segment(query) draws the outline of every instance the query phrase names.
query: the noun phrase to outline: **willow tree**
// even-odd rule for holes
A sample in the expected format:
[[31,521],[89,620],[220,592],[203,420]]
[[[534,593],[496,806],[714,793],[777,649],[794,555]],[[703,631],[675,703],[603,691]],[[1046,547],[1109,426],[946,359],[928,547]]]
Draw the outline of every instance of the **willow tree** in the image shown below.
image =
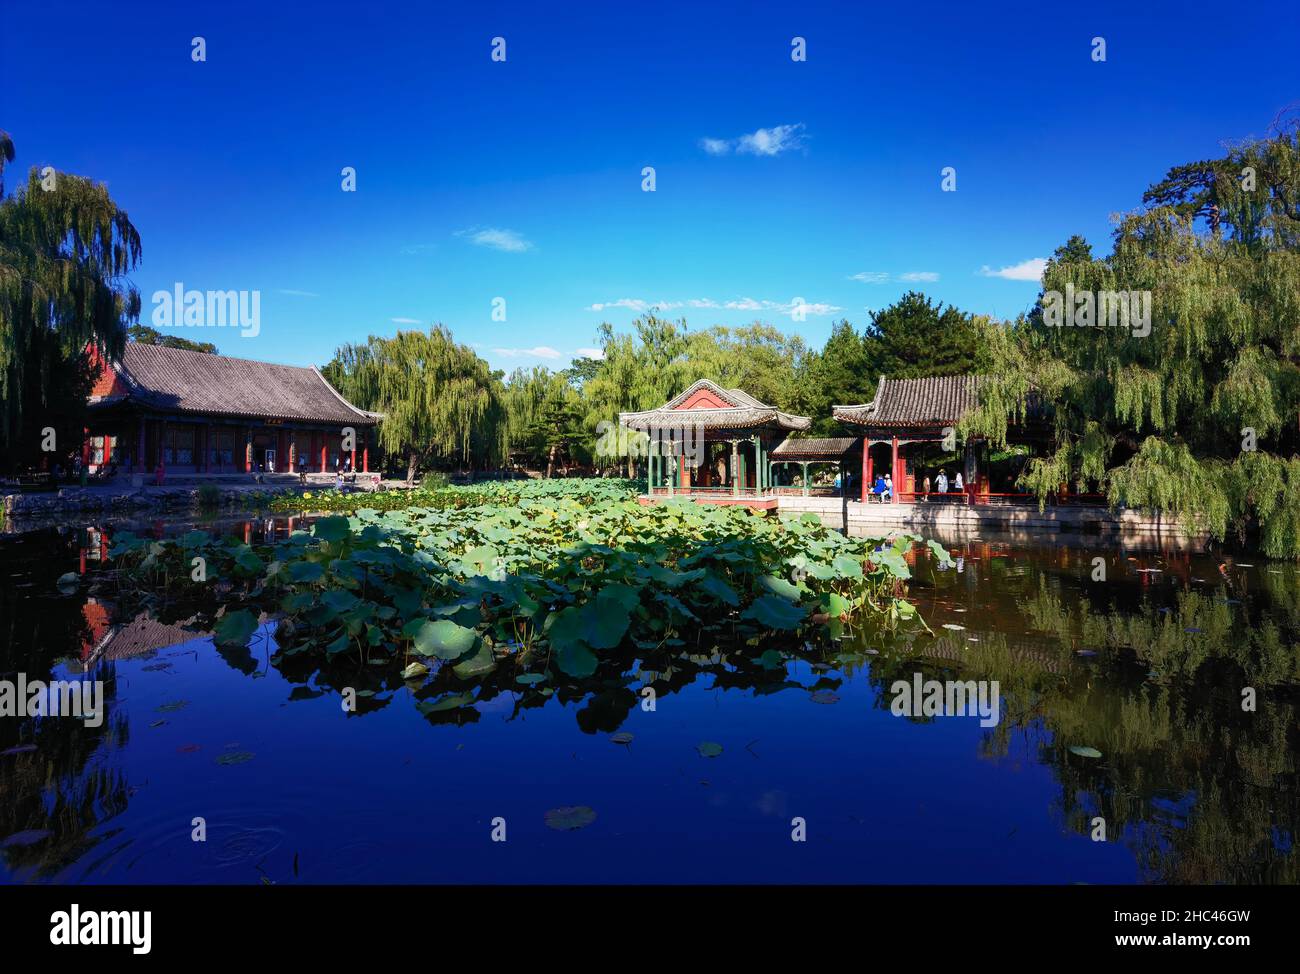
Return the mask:
[[1220,538],[1256,525],[1266,555],[1300,557],[1300,155],[1298,135],[1294,130],[1232,148],[1221,159],[1178,167],[1147,192],[1145,209],[1122,217],[1116,228],[1112,253],[1098,260],[1082,238],[1071,238],[1048,263],[1038,304],[1030,315],[1011,326],[984,330],[993,364],[980,409],[965,422],[966,430],[1005,444],[1008,421],[1023,417],[1034,395],[1054,414],[1055,442],[1051,455],[1031,462],[1020,482],[1044,498],[1066,482],[1105,489],[1111,502],[1171,514]]
[[588,433],[593,436],[597,457],[609,461],[625,456],[628,477],[634,476],[634,450],[627,449],[628,444],[643,442],[646,436],[617,428],[618,413],[655,408],[682,390],[686,382],[687,329],[684,321],[672,322],[647,313],[634,322],[634,334],[616,333],[608,322],[600,326],[597,337],[603,356],[599,369],[582,384],[587,406]]
[[500,377],[468,346],[456,343],[449,329],[439,325],[427,332],[404,331],[391,338],[371,336],[364,345],[343,345],[323,372],[341,393],[359,406],[384,414],[379,427],[379,443],[386,453],[407,458],[407,483],[412,482],[420,468],[435,464],[463,464],[478,468],[499,463],[505,452],[505,414]]
[[[140,297],[126,276],[138,264],[141,252],[140,237],[125,212],[115,205],[103,184],[48,168],[30,170],[26,184],[0,202],[0,442],[9,461],[39,453],[42,430],[52,426],[60,443],[79,443],[82,417],[91,376],[86,350],[93,343],[112,359],[121,355],[128,323],[139,319]],[[14,146],[8,135],[0,131],[0,176],[14,157]]]
[[506,381],[504,398],[507,418],[507,435],[511,455],[546,465],[546,477],[550,479],[559,460],[575,461],[590,454],[590,441],[584,425],[584,404],[581,396],[564,373],[555,373],[541,365],[528,369],[516,369]]
[[787,335],[771,325],[756,322],[742,327],[717,326],[690,334],[687,341],[684,385],[704,377],[728,388],[740,388],[761,401],[785,409],[797,409],[801,404],[801,384],[796,380],[808,352],[804,339],[796,335]]

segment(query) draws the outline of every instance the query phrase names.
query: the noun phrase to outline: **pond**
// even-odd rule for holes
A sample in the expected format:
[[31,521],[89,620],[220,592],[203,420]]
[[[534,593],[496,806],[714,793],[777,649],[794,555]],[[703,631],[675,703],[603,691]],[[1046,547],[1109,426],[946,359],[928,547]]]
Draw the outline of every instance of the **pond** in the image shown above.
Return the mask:
[[[303,656],[277,657],[272,626],[264,622],[246,649],[230,650],[171,621],[126,617],[88,581],[104,570],[107,539],[123,524],[89,523],[0,539],[0,679],[80,679],[87,669],[105,686],[101,717],[0,719],[0,878],[9,883],[465,883],[469,882],[1294,883],[1297,877],[1300,574],[1294,564],[1205,555],[989,537],[947,544],[956,564],[943,569],[922,545],[911,554],[910,596],[934,635],[854,631],[829,651],[793,646],[776,658],[705,648],[667,660],[652,655],[543,691],[497,674],[472,682],[473,695],[446,707],[387,672],[358,663],[344,674]],[[898,713],[899,686],[917,680],[999,681],[999,719]],[[198,525],[250,541],[289,534],[290,518],[275,516]],[[193,521],[162,521],[130,527],[162,537],[194,530]],[[353,710],[343,704],[344,685],[359,690]],[[65,572],[81,575],[81,584],[58,586]]]

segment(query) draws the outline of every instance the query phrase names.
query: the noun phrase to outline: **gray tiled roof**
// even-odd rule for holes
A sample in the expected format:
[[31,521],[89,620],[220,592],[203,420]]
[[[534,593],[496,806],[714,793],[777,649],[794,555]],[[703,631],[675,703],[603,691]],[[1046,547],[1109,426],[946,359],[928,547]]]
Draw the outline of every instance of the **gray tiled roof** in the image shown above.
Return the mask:
[[[741,390],[724,388],[707,379],[700,379],[658,409],[620,413],[620,423],[634,429],[697,426],[714,429],[749,429],[773,425],[790,430],[803,430],[811,426],[811,419],[783,412],[776,408],[763,403]],[[693,394],[702,389],[706,389],[720,400],[728,404],[726,408],[705,408],[679,409]]]
[[109,397],[91,401],[93,405],[127,400],[161,410],[231,416],[260,417],[373,426],[380,414],[358,409],[343,398],[314,367],[290,366],[128,341],[121,361],[114,366],[129,388],[125,397]]
[[841,456],[857,445],[861,440],[856,437],[834,438],[799,438],[789,437],[771,451],[770,455],[773,459],[794,460],[835,458]]
[[969,411],[978,405],[978,390],[981,378],[977,376],[955,376],[912,379],[888,379],[882,376],[879,381],[875,398],[871,402],[859,405],[833,405],[832,412],[834,419],[853,425],[884,426],[921,426],[954,425]]

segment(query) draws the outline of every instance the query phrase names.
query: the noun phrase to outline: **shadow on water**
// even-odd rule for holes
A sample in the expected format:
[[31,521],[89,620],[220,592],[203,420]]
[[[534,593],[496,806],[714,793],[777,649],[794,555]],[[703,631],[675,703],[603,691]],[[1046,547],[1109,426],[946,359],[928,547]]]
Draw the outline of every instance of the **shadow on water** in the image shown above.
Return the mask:
[[[685,840],[658,849],[658,880],[724,880],[1297,882],[1300,577],[1295,566],[1182,553],[985,539],[950,545],[957,563],[942,571],[922,545],[911,551],[912,597],[932,632],[851,632],[830,649],[786,643],[710,645],[716,634],[602,661],[590,679],[522,679],[512,664],[466,679],[447,665],[406,680],[398,663],[284,653],[268,619],[247,648],[219,647],[193,628],[193,607],[162,606],[153,614],[120,619],[106,541],[117,526],[88,525],[22,534],[0,543],[0,668],[4,679],[95,679],[104,683],[104,719],[98,728],[73,718],[4,718],[0,725],[0,875],[11,881],[263,881],[609,879],[614,837],[651,849],[665,816],[718,817],[727,839],[706,850]],[[563,852],[540,844],[529,865],[495,863],[477,846],[440,843],[437,867],[411,852],[436,824],[453,839],[492,811],[527,799],[563,807],[570,791],[584,795],[616,824],[608,837],[592,826],[591,849]],[[999,681],[1002,719],[992,728],[939,716],[894,716],[895,684],[921,679]],[[789,861],[773,856],[758,829],[775,810],[819,821],[829,851]],[[289,535],[292,518],[218,520],[201,526],[254,544]],[[210,807],[217,840],[192,853],[191,816]],[[189,521],[131,526],[159,538],[194,529]],[[333,863],[300,877],[299,850]],[[698,748],[727,737],[721,757]]]

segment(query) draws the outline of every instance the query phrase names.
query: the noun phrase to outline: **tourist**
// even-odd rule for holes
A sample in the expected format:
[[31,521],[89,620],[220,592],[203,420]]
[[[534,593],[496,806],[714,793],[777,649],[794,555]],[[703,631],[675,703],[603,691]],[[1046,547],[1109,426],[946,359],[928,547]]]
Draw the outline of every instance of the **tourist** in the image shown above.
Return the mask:
[[883,503],[883,496],[886,490],[886,485],[884,477],[878,473],[872,492],[877,498],[878,502]]
[[935,482],[936,492],[942,495],[948,493],[948,480],[946,475],[946,471],[941,469]]
[[964,486],[962,473],[959,471],[956,475],[954,483],[954,488],[955,492],[960,493],[964,492]]
[[891,502],[893,501],[893,488],[891,476],[890,474],[885,474],[885,492],[882,498],[882,501],[887,500]]
[[923,481],[923,499],[928,501],[928,494],[930,493],[931,483],[928,474]]

